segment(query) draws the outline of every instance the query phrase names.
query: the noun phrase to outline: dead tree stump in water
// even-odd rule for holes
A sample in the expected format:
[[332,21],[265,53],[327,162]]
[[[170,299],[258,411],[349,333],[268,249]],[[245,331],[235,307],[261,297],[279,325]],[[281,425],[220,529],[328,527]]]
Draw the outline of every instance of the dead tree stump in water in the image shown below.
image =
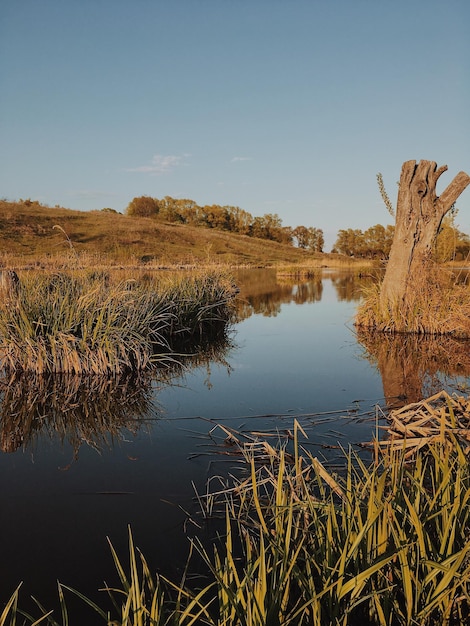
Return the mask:
[[446,165],[438,168],[435,162],[422,160],[418,163],[413,160],[403,163],[400,179],[396,215],[395,233],[385,274],[380,293],[380,307],[383,318],[391,310],[406,304],[409,295],[413,291],[417,281],[422,280],[431,259],[433,248],[442,220],[461,194],[470,183],[470,177],[464,172],[459,172],[440,196],[436,196],[436,185],[440,176],[448,169]]

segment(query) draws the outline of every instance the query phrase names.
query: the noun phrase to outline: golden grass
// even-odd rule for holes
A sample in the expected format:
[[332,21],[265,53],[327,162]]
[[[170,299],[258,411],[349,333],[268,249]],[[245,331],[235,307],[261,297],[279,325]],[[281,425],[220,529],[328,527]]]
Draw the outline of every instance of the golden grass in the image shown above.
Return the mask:
[[408,333],[438,335],[451,335],[457,338],[470,338],[470,285],[458,283],[451,272],[437,266],[433,266],[421,276],[414,279],[413,286],[406,300],[394,304],[384,313],[380,300],[380,283],[378,282],[365,291],[365,299],[358,309],[355,321],[356,326],[372,330],[391,333]]
[[[410,412],[446,405],[447,418],[438,422],[442,437],[429,438],[426,448],[418,448],[411,463],[406,445],[376,445],[375,460],[368,464],[352,451],[346,452],[344,472],[334,473],[302,447],[299,439],[306,434],[294,420],[292,451],[270,445],[250,445],[245,449],[246,471],[217,492],[198,499],[206,502],[205,515],[213,515],[218,501],[225,517],[225,533],[212,549],[193,538],[191,552],[197,551],[208,567],[208,577],[190,582],[190,560],[181,580],[177,583],[153,574],[129,531],[129,565],[125,565],[110,545],[120,585],[103,589],[111,598],[115,613],[107,614],[76,591],[59,584],[63,626],[69,623],[65,593],[74,593],[88,603],[108,626],[154,625],[264,626],[271,623],[280,626],[412,626],[457,625],[468,623],[470,612],[470,466],[459,437],[455,436],[457,404],[466,414],[468,401],[450,400],[444,395],[426,400],[418,407],[409,407]],[[17,589],[4,611],[5,623],[13,623],[19,613]],[[42,607],[40,619],[59,626]],[[25,623],[40,623],[27,615]]]
[[60,208],[49,208],[34,204],[30,205],[0,201],[0,251],[0,266],[8,267],[43,266],[49,268],[68,256],[70,261],[80,260],[83,265],[96,264],[156,268],[180,265],[189,266],[212,265],[235,266],[270,266],[280,263],[292,263],[309,260],[313,254],[293,246],[212,229],[191,227],[187,225],[162,223],[150,218],[143,218],[99,211],[76,211]]
[[20,275],[19,289],[0,301],[0,364],[3,370],[13,372],[85,374],[119,376],[128,372],[144,371],[160,365],[170,364],[187,343],[186,350],[195,347],[198,342],[219,337],[224,334],[232,314],[231,302],[236,290],[230,278],[218,272],[209,272],[166,276],[142,275],[140,279],[114,280],[111,274],[104,272],[82,271],[61,273],[27,272]]
[[178,266],[191,267],[211,266],[236,267],[268,267],[300,265],[306,268],[335,267],[345,268],[365,264],[339,254],[318,254],[289,245],[218,230],[178,224],[162,223],[150,218],[135,217],[103,211],[76,211],[57,207],[52,209],[33,202],[24,203],[0,201],[0,267],[12,268],[41,267],[45,269],[58,269],[65,266],[96,267],[122,266],[138,268],[159,269]]

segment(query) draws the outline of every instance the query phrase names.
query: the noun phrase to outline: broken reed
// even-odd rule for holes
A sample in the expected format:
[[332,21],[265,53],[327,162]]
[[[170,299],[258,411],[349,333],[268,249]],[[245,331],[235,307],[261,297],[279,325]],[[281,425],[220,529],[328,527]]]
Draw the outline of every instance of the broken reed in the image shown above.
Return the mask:
[[7,371],[16,372],[120,375],[127,372],[135,372],[170,363],[175,359],[175,349],[190,349],[191,343],[224,334],[232,313],[231,304],[235,291],[230,279],[218,272],[204,272],[187,275],[177,273],[164,277],[146,274],[127,280],[113,280],[113,273],[81,271],[72,273],[59,273],[25,272],[16,288],[3,293],[0,302],[0,367]]
[[410,333],[436,335],[449,335],[464,339],[470,338],[470,284],[457,281],[454,273],[438,266],[432,265],[422,270],[422,275],[414,280],[413,288],[406,300],[384,307],[380,297],[380,282],[364,290],[364,300],[358,309],[355,320],[356,327],[390,333]]
[[[300,426],[295,422],[293,454],[270,447],[270,461],[266,461],[266,445],[261,459],[256,456],[257,445],[245,448],[247,473],[214,495],[206,496],[205,514],[211,515],[217,498],[225,511],[225,532],[212,553],[195,538],[190,547],[205,559],[209,574],[198,587],[189,579],[189,564],[178,584],[152,572],[143,555],[135,548],[131,532],[129,536],[129,566],[125,566],[111,546],[121,586],[105,589],[114,606],[113,616],[64,585],[59,584],[63,626],[68,623],[66,593],[73,592],[87,602],[107,625],[157,625],[264,626],[271,623],[280,626],[402,626],[461,625],[470,620],[470,465],[459,442],[451,433],[440,441],[431,440],[425,451],[418,450],[413,463],[409,462],[406,447],[376,448],[376,461],[368,465],[351,451],[345,455],[345,472],[336,476],[299,445]],[[18,589],[3,613],[12,617],[17,610]],[[50,616],[49,623],[59,626]]]

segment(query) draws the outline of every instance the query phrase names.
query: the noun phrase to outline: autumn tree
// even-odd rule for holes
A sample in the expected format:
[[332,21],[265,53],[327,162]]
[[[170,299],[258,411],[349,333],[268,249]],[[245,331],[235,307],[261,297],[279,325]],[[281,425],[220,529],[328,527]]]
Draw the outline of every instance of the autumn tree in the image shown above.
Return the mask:
[[130,216],[143,217],[151,217],[157,215],[159,211],[159,204],[158,200],[148,196],[141,196],[139,197],[135,197],[129,204],[126,209],[126,214]]
[[308,227],[308,248],[313,252],[319,253],[323,252],[324,242],[324,235],[322,229],[313,227]]
[[364,237],[362,230],[348,228],[350,229],[339,229],[336,241],[334,245],[334,251],[351,257],[361,256],[363,251]]
[[233,226],[233,231],[243,235],[248,235],[250,232],[250,227],[253,220],[253,216],[248,212],[236,206],[234,207],[230,207],[230,212],[231,222]]
[[364,232],[363,251],[363,256],[370,258],[387,259],[389,255],[393,239],[394,231],[394,227],[390,225],[385,226],[378,224],[371,227]]
[[297,240],[297,247],[304,249],[308,248],[309,244],[309,232],[307,227],[300,225],[295,228],[292,232],[293,237]]
[[389,225],[385,226],[378,224],[369,228],[365,231],[358,229],[352,229],[340,230],[333,251],[357,258],[382,259],[386,259],[390,251],[393,238],[394,227]]
[[441,263],[453,260],[464,260],[468,255],[470,251],[470,238],[459,230],[455,223],[455,218],[457,213],[457,209],[453,209],[444,217],[436,239],[433,257],[437,262]]

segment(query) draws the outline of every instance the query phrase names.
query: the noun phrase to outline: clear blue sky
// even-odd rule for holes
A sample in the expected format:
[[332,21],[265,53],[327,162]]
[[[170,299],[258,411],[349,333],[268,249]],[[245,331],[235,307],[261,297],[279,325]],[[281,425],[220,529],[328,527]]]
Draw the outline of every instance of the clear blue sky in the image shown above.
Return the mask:
[[[390,196],[395,200],[402,161],[425,158],[450,167],[441,178],[441,191],[459,170],[470,172],[470,1],[464,0],[187,0],[2,0],[0,4],[0,196],[8,199],[29,198],[82,210],[111,207],[122,212],[133,197],[143,195],[192,198],[199,204],[235,205],[255,215],[278,213],[284,224],[322,227],[330,246],[340,228],[362,228],[392,221],[381,200],[376,183],[376,172],[382,172]],[[462,229],[470,233],[470,192],[468,188],[457,204],[460,210],[457,221]]]

